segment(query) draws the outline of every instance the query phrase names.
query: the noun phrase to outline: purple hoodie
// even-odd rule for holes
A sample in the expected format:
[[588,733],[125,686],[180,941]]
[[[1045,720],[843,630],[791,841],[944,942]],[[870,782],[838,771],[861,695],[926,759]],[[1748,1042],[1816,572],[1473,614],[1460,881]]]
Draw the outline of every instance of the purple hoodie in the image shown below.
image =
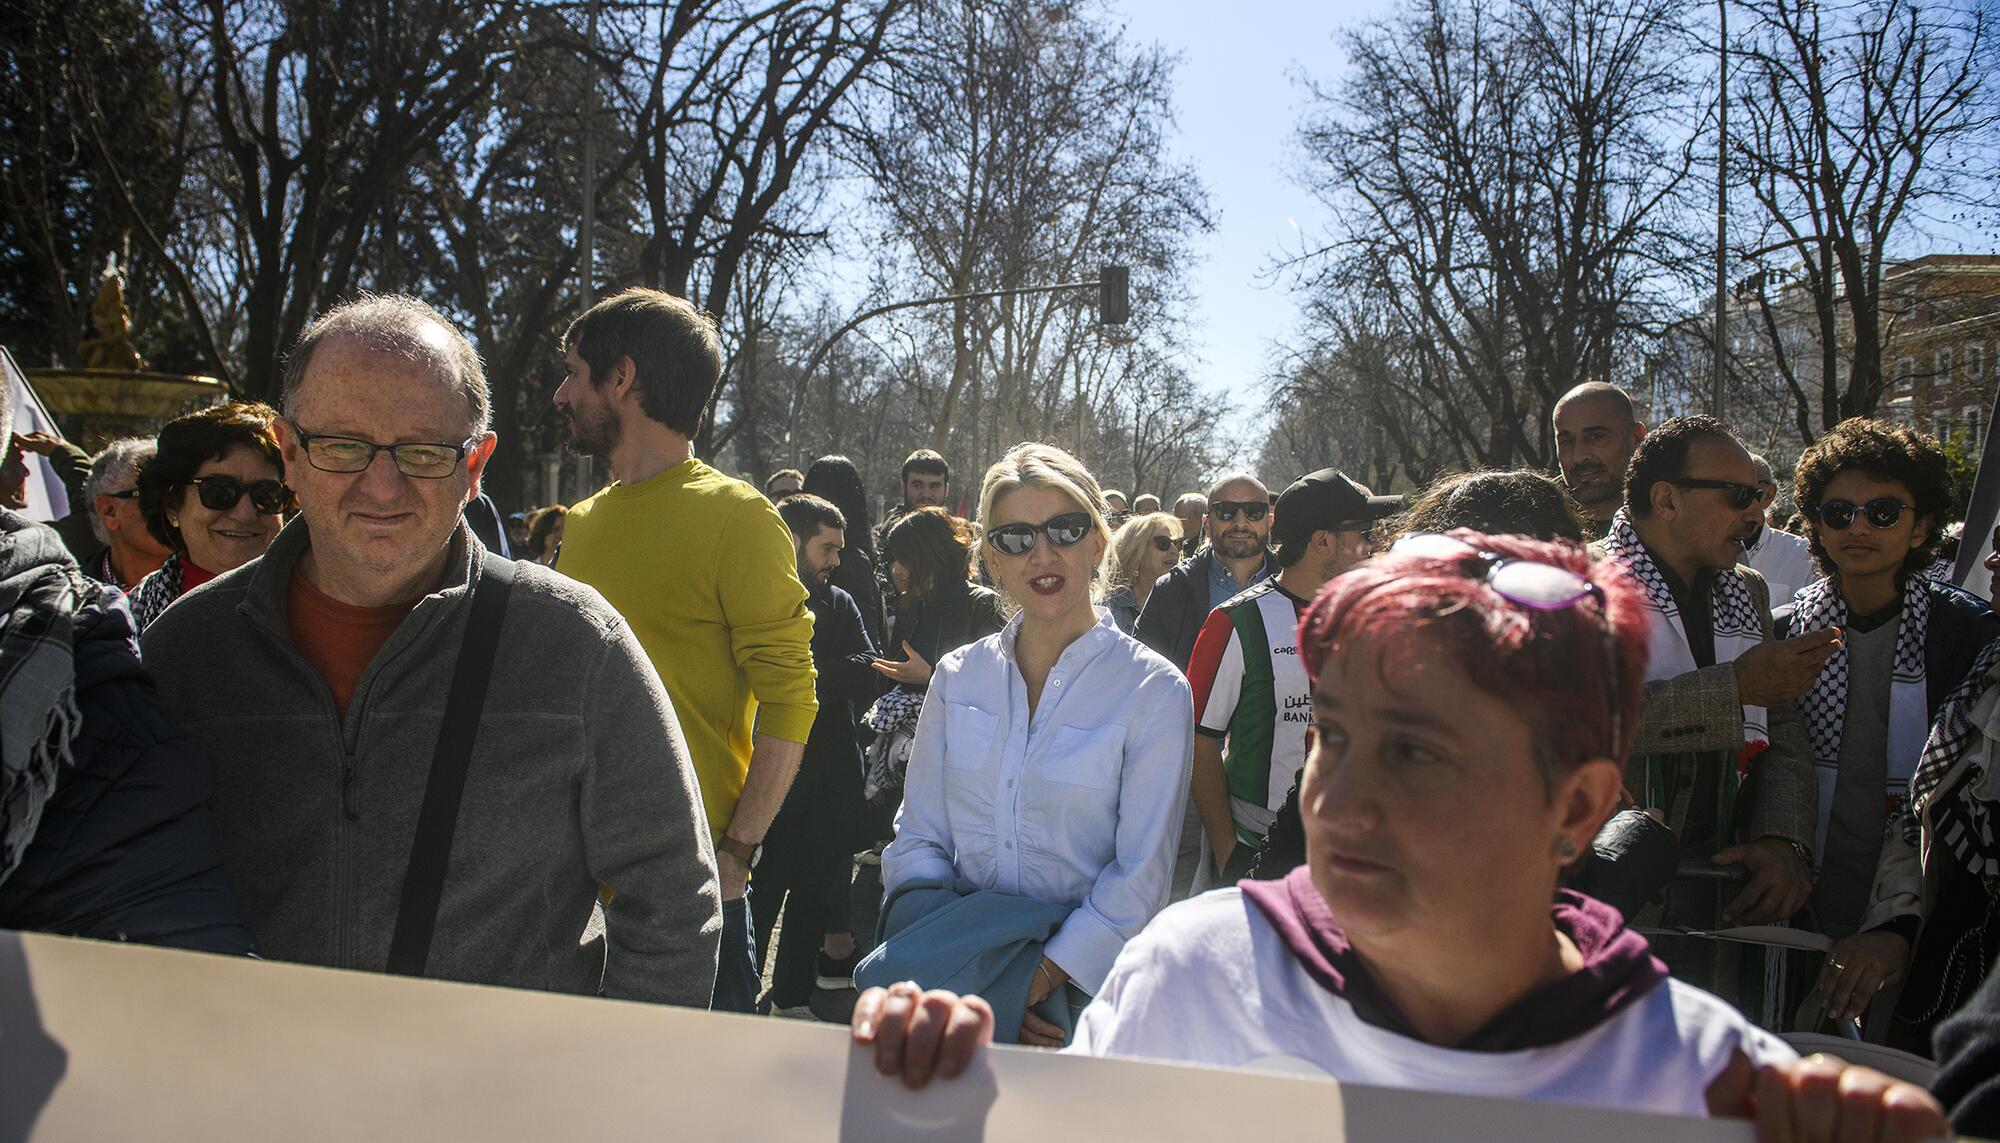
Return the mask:
[[[1538,1048],[1566,1041],[1594,1028],[1651,992],[1668,978],[1667,968],[1651,954],[1646,939],[1626,929],[1619,911],[1592,898],[1561,890],[1550,914],[1555,928],[1570,938],[1584,958],[1583,968],[1527,995],[1503,1011],[1457,1048],[1469,1051],[1505,1052]],[[1313,979],[1348,1002],[1363,1021],[1418,1040],[1408,1021],[1374,980],[1350,944],[1310,876],[1309,867],[1300,866],[1278,881],[1244,880],[1238,884],[1245,897],[1258,907]]]

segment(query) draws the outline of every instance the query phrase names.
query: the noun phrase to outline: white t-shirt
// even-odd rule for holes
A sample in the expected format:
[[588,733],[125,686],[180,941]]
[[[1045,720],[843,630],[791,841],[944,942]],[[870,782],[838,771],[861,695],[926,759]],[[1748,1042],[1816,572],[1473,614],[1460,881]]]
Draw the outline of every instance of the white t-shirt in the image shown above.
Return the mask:
[[1738,561],[1759,572],[1770,586],[1770,606],[1775,609],[1789,603],[1799,590],[1817,579],[1809,546],[1804,539],[1766,526],[1753,546]]
[[1754,1065],[1796,1060],[1795,1051],[1718,998],[1672,980],[1572,1039],[1541,1048],[1497,1053],[1439,1048],[1362,1021],[1350,1004],[1311,976],[1261,911],[1236,888],[1216,890],[1168,908],[1124,949],[1100,992],[1082,1014],[1068,1051],[1323,1077],[1366,1085],[1599,1106],[1634,1111],[1707,1116],[1706,1090],[1740,1049]]

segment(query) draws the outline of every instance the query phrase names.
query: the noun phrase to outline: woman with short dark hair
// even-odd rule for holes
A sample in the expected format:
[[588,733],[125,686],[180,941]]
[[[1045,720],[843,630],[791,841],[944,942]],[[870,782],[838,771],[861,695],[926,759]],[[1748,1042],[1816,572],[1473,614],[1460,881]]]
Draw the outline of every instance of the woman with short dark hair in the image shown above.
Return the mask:
[[[1795,471],[1796,500],[1807,521],[1807,540],[1822,575],[1777,612],[1782,637],[1838,628],[1841,644],[1798,705],[1804,715],[1821,786],[1813,906],[1823,932],[1836,939],[1819,980],[1830,1012],[1843,1018],[1863,1015],[1881,989],[1908,976],[1893,1023],[1885,1029],[1896,1043],[1928,1050],[1930,1025],[1950,1011],[1949,998],[1974,991],[2000,943],[1979,878],[1948,877],[1950,846],[1932,846],[1928,863],[1915,852],[1918,823],[1905,806],[1932,724],[2000,626],[1986,602],[1926,575],[1952,502],[1946,457],[1935,439],[1905,427],[1855,417],[1834,427],[1804,452]],[[1961,943],[1984,947],[1984,954],[1958,955]]]
[[139,505],[150,533],[173,551],[161,567],[135,586],[130,601],[138,629],[142,631],[183,593],[261,556],[275,538],[294,502],[291,490],[285,485],[282,456],[272,427],[279,413],[261,402],[225,402],[181,416],[161,428],[156,453],[140,467],[137,485]]

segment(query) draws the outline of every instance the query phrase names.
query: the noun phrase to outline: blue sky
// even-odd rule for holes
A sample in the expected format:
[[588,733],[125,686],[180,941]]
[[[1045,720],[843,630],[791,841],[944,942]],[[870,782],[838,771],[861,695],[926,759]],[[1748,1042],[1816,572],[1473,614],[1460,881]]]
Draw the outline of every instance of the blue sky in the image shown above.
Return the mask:
[[1222,4],[1175,0],[1114,0],[1133,40],[1157,43],[1181,57],[1176,74],[1177,153],[1195,164],[1210,193],[1217,227],[1196,240],[1200,259],[1192,284],[1197,378],[1248,405],[1258,396],[1273,342],[1291,335],[1298,311],[1280,286],[1260,281],[1275,255],[1298,246],[1300,231],[1321,231],[1325,215],[1313,198],[1291,180],[1292,137],[1305,98],[1294,77],[1302,71],[1322,81],[1338,76],[1341,62],[1336,31],[1389,11],[1389,0],[1243,0]]

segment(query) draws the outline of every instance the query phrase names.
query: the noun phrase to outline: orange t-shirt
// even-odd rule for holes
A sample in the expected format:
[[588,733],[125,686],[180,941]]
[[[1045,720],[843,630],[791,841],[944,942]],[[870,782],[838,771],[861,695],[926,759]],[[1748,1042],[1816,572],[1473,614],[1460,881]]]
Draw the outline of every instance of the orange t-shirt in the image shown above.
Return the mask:
[[415,605],[415,601],[383,607],[363,607],[346,604],[325,595],[295,569],[288,592],[288,627],[294,647],[321,673],[332,692],[340,716],[344,718],[355,689],[368,664]]

